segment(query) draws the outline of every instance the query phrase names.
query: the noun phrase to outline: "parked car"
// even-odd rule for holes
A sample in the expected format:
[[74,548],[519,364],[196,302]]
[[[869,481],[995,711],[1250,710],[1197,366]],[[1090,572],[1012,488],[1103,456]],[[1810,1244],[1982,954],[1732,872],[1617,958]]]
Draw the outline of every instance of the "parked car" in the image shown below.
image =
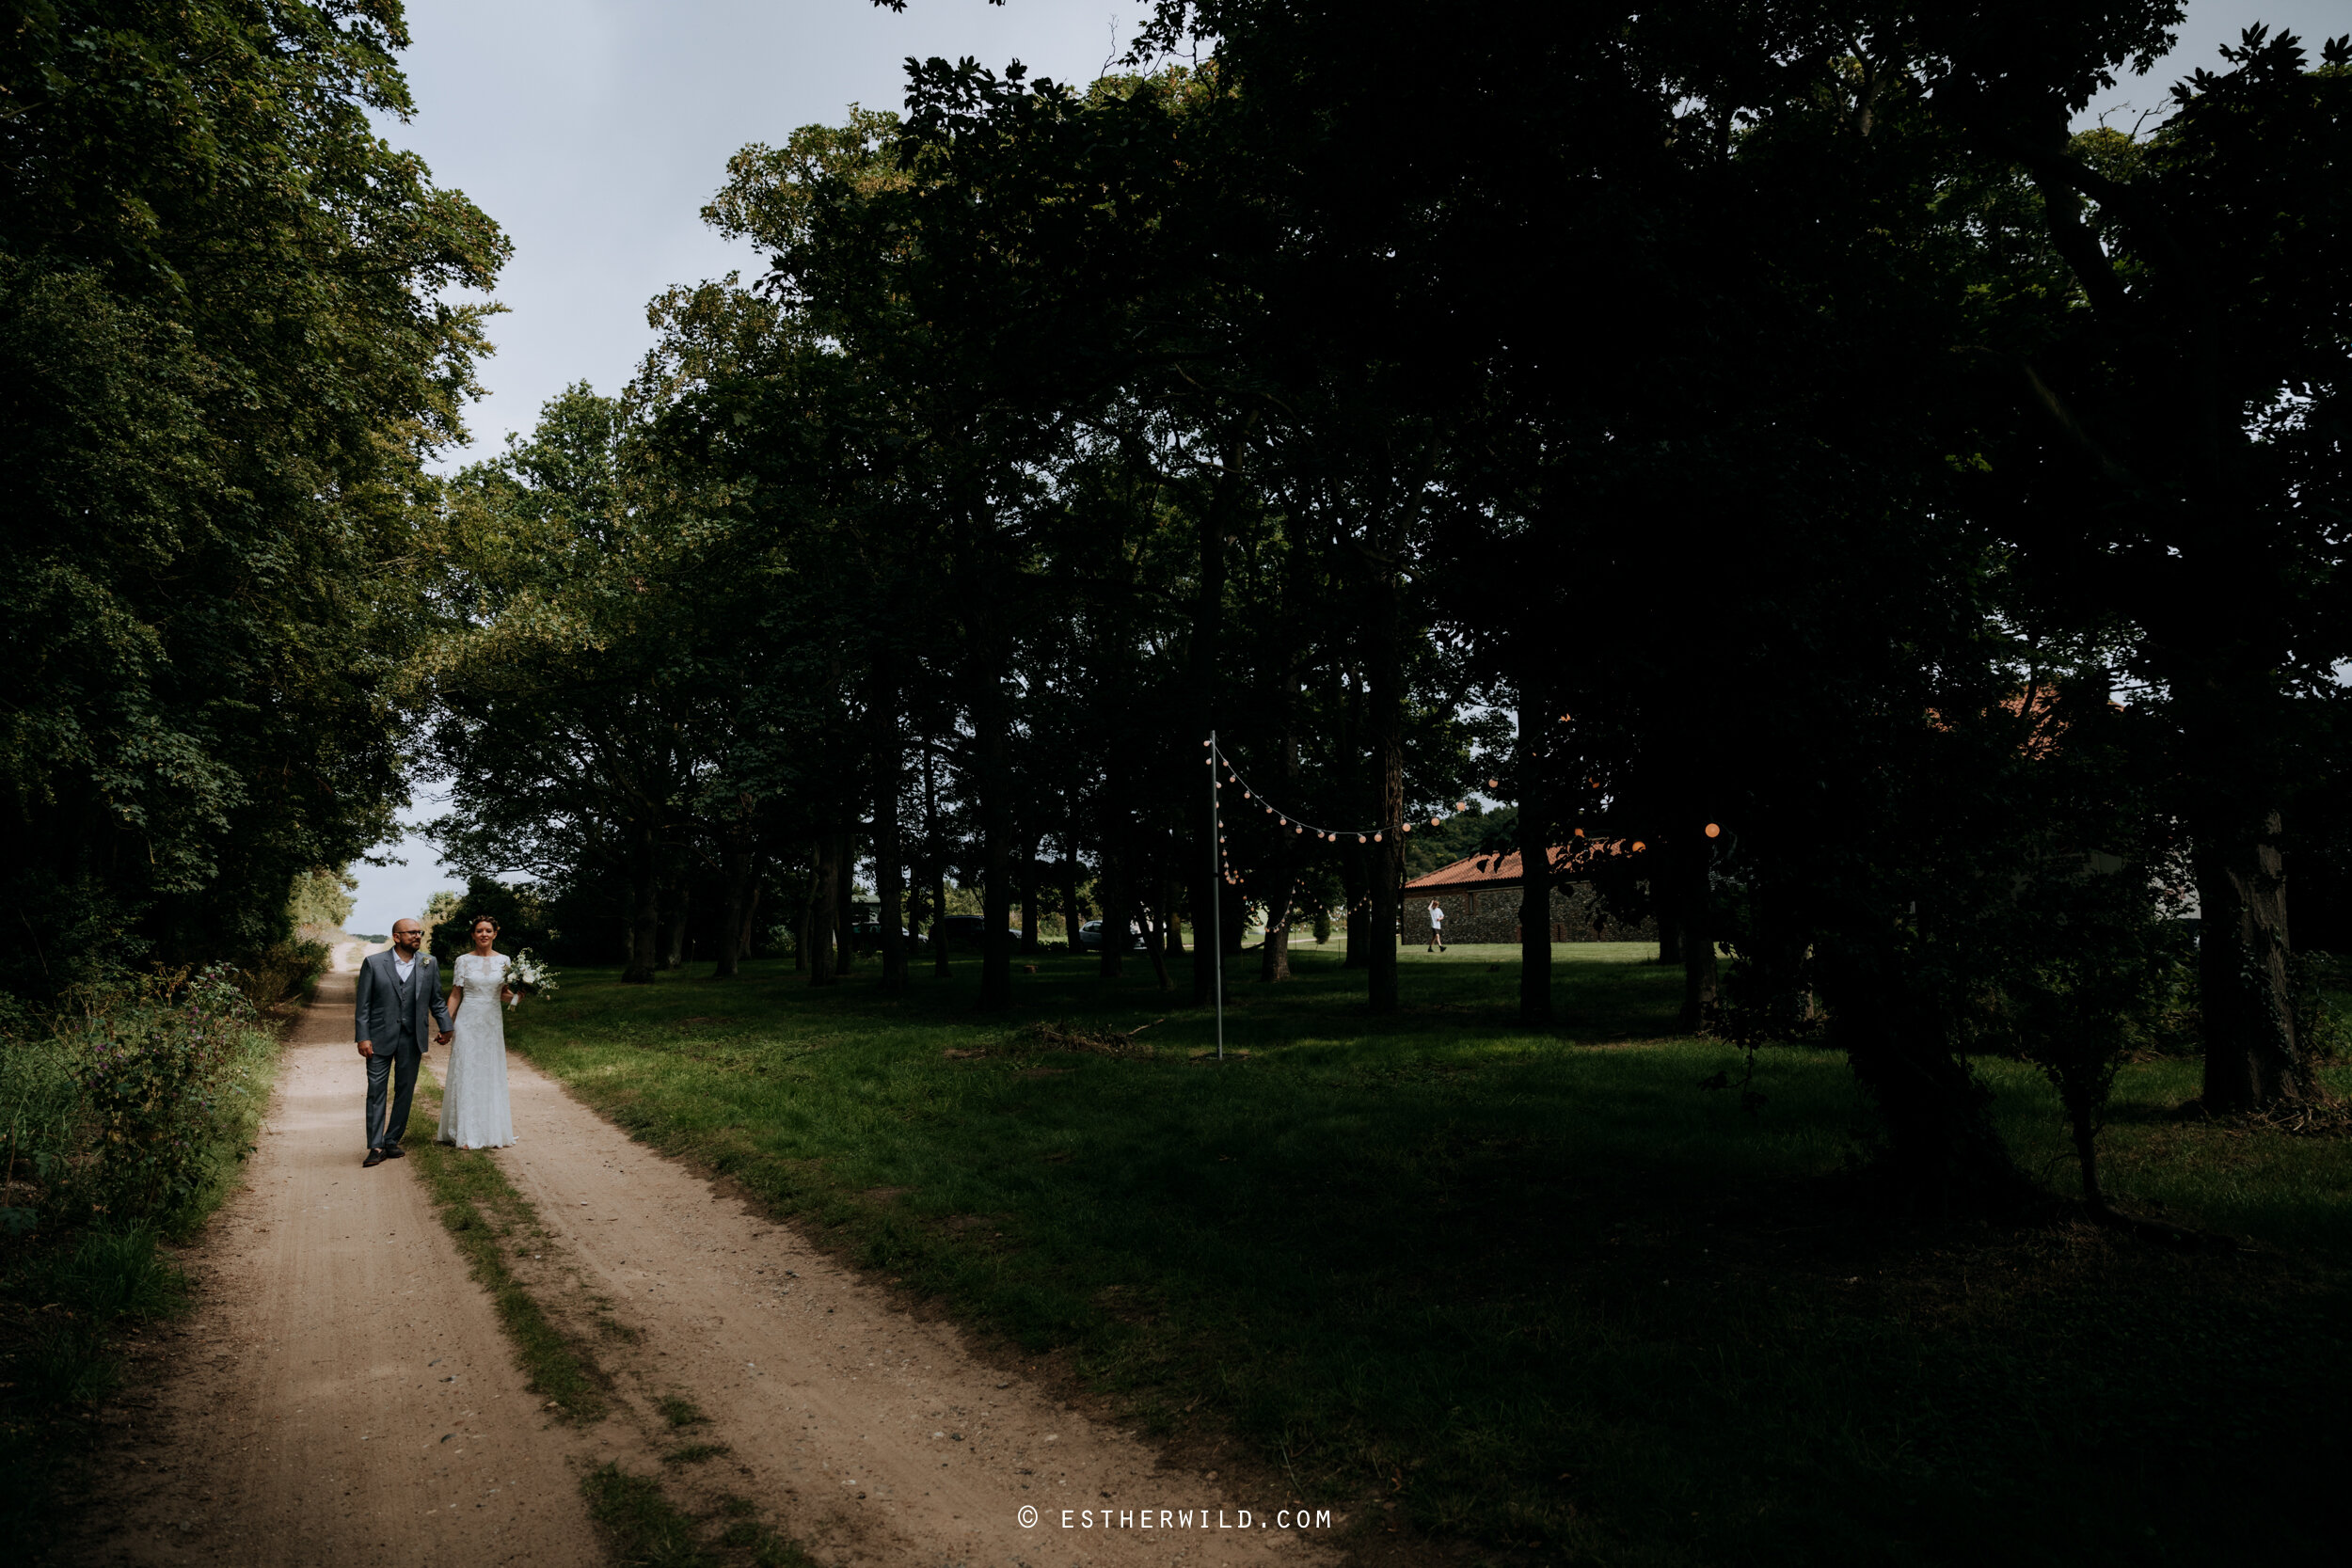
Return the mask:
[[[862,921],[850,926],[850,946],[859,951],[879,950],[883,928],[880,921]],[[912,934],[901,927],[900,937],[912,939]]]
[[[1098,919],[1086,922],[1079,929],[1079,939],[1082,949],[1099,952],[1104,941],[1103,922]],[[1129,945],[1131,950],[1143,950],[1147,946],[1139,923],[1130,922],[1131,942]]]
[[[984,917],[966,915],[945,916],[933,924],[932,932],[945,937],[950,948],[961,947],[979,948],[986,929]],[[1021,934],[1018,927],[1008,927],[1009,934],[1017,943]]]

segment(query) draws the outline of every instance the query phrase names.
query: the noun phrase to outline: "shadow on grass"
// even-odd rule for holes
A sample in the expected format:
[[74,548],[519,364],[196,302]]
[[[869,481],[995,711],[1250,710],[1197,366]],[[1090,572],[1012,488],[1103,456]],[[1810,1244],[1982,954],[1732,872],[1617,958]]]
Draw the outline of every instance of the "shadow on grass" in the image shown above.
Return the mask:
[[[1619,1562],[2133,1561],[2149,1555],[2148,1530],[2191,1559],[2244,1541],[2217,1474],[2273,1496],[2279,1465],[2316,1481],[2322,1451],[2314,1384],[2340,1385],[2341,1255],[2160,1258],[2090,1227],[1921,1234],[1866,1227],[1840,1184],[1867,1120],[1841,1060],[1815,1051],[1770,1051],[1758,1060],[1759,1111],[1700,1085],[1740,1062],[1722,1044],[1672,1037],[1679,974],[1592,949],[1559,965],[1560,1030],[1516,1027],[1516,954],[1406,955],[1406,1013],[1373,1019],[1356,975],[1311,951],[1287,987],[1234,982],[1226,1038],[1247,1059],[1201,1061],[1213,1023],[1137,979],[1104,983],[1084,960],[1044,959],[1008,1018],[977,1017],[971,971],[885,1000],[866,970],[823,991],[760,965],[731,984],[680,977],[642,989],[575,975],[561,1001],[518,1015],[516,1045],[643,1139],[721,1169],[847,1250],[1031,1351],[1068,1347],[1083,1373],[1163,1433],[1207,1416],[1320,1501],[1510,1552]],[[2002,1115],[2029,1161],[2061,1132],[2032,1073],[1991,1064]],[[1041,1018],[1148,1043],[1132,1056],[1046,1051],[1025,1026]],[[2264,1191],[2338,1180],[2339,1168],[2289,1149],[2252,1182]],[[2283,1552],[2320,1538],[2318,1517],[2273,1509],[2262,1527]],[[2124,1189],[2160,1165],[2116,1138],[2109,1161]]]

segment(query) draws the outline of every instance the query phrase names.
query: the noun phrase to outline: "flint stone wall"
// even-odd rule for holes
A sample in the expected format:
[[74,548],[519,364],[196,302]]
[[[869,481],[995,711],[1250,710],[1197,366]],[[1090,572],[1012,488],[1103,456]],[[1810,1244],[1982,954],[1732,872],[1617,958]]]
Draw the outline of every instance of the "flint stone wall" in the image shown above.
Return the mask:
[[[1427,906],[1434,896],[1446,912],[1445,934],[1448,943],[1517,943],[1521,940],[1519,916],[1523,895],[1519,886],[1505,886],[1405,895],[1402,937],[1409,944],[1426,944],[1428,938]],[[1551,923],[1550,939],[1553,942],[1654,942],[1658,940],[1654,919],[1629,923],[1609,918],[1595,889],[1587,882],[1571,882],[1550,888]]]

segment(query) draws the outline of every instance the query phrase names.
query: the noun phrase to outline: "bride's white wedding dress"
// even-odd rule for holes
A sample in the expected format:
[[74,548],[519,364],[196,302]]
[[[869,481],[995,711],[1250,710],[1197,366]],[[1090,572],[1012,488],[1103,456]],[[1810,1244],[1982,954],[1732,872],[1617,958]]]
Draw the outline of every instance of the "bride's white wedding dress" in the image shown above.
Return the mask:
[[509,1104],[501,988],[508,963],[505,955],[480,956],[469,952],[457,957],[452,983],[465,993],[453,1022],[453,1037],[444,1085],[437,1141],[465,1148],[511,1146],[515,1141]]

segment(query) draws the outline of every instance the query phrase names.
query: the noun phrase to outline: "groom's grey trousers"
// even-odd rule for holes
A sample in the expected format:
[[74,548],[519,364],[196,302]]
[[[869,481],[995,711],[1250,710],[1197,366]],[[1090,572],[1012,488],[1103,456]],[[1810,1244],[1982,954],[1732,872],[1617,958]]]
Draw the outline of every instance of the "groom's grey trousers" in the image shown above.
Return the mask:
[[[373,1054],[367,1059],[366,1128],[368,1148],[398,1146],[405,1134],[421,1057],[434,1024],[447,1028],[447,1018],[440,995],[437,962],[421,954],[406,982],[401,981],[389,954],[376,954],[364,960],[358,981],[355,1025],[358,1037],[371,1040]],[[388,1119],[386,1102],[388,1086],[391,1094]]]
[[[369,1148],[390,1148],[401,1143],[406,1128],[422,1052],[411,1027],[396,1045],[379,1039],[373,1042],[373,1053],[367,1061],[366,1115]],[[388,1079],[391,1092],[389,1124],[385,1117]]]

